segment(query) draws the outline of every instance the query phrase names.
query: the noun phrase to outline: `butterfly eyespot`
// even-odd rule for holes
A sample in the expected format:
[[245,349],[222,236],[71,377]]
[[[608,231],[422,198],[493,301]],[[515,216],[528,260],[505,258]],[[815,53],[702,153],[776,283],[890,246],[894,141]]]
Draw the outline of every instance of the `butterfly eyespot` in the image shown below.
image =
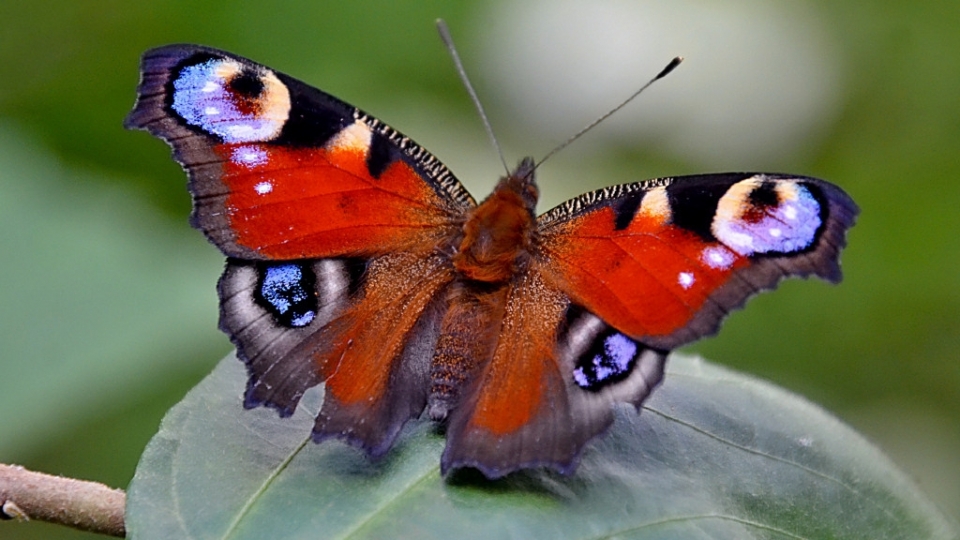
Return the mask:
[[311,323],[316,316],[318,307],[316,292],[316,277],[309,268],[295,263],[273,266],[268,266],[262,271],[256,299],[270,312],[278,323],[288,327],[302,327]]
[[779,205],[781,201],[778,189],[778,183],[766,181],[768,182],[762,182],[754,189],[750,191],[748,198],[748,206],[760,217],[762,217],[762,211],[769,207],[775,207]]
[[757,176],[734,184],[720,199],[711,227],[713,235],[731,249],[742,256],[752,256],[758,254],[799,252],[811,247],[822,225],[820,203],[805,185],[788,181],[766,181]]
[[611,383],[622,380],[628,376],[632,369],[639,350],[637,343],[619,332],[612,332],[600,336],[588,350],[581,356],[573,373],[575,383],[582,388],[590,390],[597,390]]
[[173,81],[171,109],[186,123],[218,137],[229,143],[259,142],[272,140],[278,137],[288,118],[291,105],[289,90],[271,71],[257,72],[233,60],[214,58],[199,63],[184,65]]

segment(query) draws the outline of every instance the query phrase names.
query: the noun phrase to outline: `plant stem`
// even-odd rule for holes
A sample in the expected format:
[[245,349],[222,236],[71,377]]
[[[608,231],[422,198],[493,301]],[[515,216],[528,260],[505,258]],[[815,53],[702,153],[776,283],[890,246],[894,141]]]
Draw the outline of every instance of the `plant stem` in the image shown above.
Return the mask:
[[125,494],[122,490],[112,489],[99,483],[60,477],[29,471],[20,466],[0,464],[0,519],[37,520],[60,524],[82,530],[119,537],[125,536],[124,516]]

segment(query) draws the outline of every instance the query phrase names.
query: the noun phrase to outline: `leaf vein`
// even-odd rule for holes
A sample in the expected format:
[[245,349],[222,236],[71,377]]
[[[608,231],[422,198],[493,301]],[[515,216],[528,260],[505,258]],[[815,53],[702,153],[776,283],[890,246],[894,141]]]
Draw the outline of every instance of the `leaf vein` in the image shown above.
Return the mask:
[[255,503],[269,488],[269,487],[289,465],[291,462],[310,441],[311,437],[308,436],[276,467],[270,473],[257,489],[253,492],[228,526],[221,538],[226,539],[232,536],[242,520],[246,517]]
[[354,537],[386,509],[393,505],[405,495],[424,483],[427,479],[435,476],[439,476],[439,467],[432,467],[423,472],[425,473],[399,491],[395,492],[394,496],[384,500],[381,504],[376,507],[370,512],[350,530],[345,533],[341,538],[345,540]]
[[652,521],[629,528],[616,531],[604,536],[595,538],[601,540],[618,537],[622,535],[648,528],[675,523],[681,523],[687,521],[706,520],[715,519],[723,521],[730,521],[763,530],[779,534],[792,539],[801,540],[808,540],[807,537],[798,535],[794,533],[769,525],[725,514],[694,514],[683,516],[676,516]]
[[763,457],[798,468],[806,472],[838,485],[854,494],[868,501],[894,520],[897,518],[889,510],[842,480],[834,477],[802,464],[770,453],[748,447],[722,437],[690,423],[645,405],[644,409],[665,419],[682,425],[710,438],[748,453]]

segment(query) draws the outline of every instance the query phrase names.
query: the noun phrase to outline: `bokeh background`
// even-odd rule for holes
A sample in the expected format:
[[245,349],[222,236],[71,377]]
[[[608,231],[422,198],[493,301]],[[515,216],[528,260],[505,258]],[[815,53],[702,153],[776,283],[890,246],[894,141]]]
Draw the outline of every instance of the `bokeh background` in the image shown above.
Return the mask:
[[[185,224],[190,204],[183,175],[161,142],[120,127],[133,102],[139,54],[148,47],[175,42],[201,43],[231,50],[298,77],[373,113],[435,152],[478,197],[486,193],[502,170],[432,25],[436,17],[446,18],[511,164],[526,154],[538,157],[638,87],[677,54],[688,61],[623,112],[550,161],[540,171],[541,211],[586,190],[650,177],[725,170],[787,171],[826,178],[844,187],[863,208],[843,258],[846,281],[839,287],[794,280],[730,317],[719,337],[692,346],[711,360],[758,375],[801,393],[849,422],[886,451],[946,513],[960,517],[960,99],[960,4],[954,0],[792,0],[674,0],[333,2],[38,0],[0,4],[0,462],[126,487],[141,451],[166,411],[231,348],[216,328],[215,284],[223,264],[218,253]],[[0,527],[3,538],[82,538],[91,536],[40,524],[4,523]]]

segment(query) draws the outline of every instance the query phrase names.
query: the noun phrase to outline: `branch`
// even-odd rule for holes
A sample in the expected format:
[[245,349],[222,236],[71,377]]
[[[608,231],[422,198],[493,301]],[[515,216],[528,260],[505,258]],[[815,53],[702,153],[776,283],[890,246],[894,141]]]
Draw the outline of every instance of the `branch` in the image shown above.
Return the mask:
[[119,537],[125,537],[124,515],[125,493],[98,483],[60,477],[29,471],[19,466],[0,464],[0,519],[37,520],[60,524],[82,530]]

